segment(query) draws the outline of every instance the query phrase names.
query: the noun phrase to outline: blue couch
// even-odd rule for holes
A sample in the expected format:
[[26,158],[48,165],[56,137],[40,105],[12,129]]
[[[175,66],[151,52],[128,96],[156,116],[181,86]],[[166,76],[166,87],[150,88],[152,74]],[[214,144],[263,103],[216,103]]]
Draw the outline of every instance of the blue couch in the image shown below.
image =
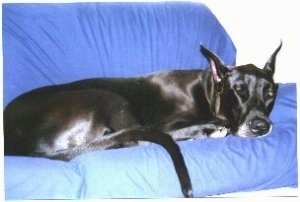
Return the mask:
[[[123,77],[143,75],[155,71],[166,69],[189,69],[206,68],[207,62],[199,52],[199,44],[204,45],[218,54],[227,65],[235,65],[236,48],[230,38],[220,23],[208,8],[201,3],[177,2],[162,3],[80,3],[58,4],[3,4],[4,103],[5,107],[13,99],[22,93],[41,86],[68,82],[80,79],[95,77]],[[93,152],[81,155],[68,162],[40,158],[4,156],[5,188],[5,199],[50,199],[115,198],[182,197],[178,180],[170,158],[166,151],[158,145],[153,145]],[[195,196],[200,197],[231,192],[261,190],[282,187],[297,187],[296,131],[296,84],[280,84],[278,97],[271,118],[274,123],[274,129],[271,135],[257,139],[240,138],[231,136],[219,139],[204,139],[192,141],[183,141],[178,143],[185,158],[192,181]]]

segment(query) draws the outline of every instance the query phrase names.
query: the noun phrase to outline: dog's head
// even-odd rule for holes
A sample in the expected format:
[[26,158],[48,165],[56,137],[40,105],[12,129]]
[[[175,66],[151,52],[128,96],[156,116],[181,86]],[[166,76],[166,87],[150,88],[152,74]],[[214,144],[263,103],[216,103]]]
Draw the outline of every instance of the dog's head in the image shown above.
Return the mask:
[[210,73],[212,76],[213,93],[211,95],[211,106],[216,118],[226,123],[227,126],[232,134],[242,137],[257,137],[267,135],[272,129],[272,123],[268,117],[273,107],[277,92],[277,84],[275,84],[273,78],[275,70],[275,65],[276,57],[283,43],[281,43],[271,56],[262,69],[250,64],[229,68],[213,53],[201,45],[201,53],[208,59],[210,68]]

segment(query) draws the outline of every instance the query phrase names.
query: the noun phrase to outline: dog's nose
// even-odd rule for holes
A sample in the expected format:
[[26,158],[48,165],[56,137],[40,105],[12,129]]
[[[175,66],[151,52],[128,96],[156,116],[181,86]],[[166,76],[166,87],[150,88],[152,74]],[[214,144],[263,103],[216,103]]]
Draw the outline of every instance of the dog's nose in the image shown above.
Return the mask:
[[250,130],[255,134],[259,135],[263,135],[267,133],[268,131],[269,133],[270,128],[270,124],[267,120],[259,118],[255,119],[254,119],[250,121]]

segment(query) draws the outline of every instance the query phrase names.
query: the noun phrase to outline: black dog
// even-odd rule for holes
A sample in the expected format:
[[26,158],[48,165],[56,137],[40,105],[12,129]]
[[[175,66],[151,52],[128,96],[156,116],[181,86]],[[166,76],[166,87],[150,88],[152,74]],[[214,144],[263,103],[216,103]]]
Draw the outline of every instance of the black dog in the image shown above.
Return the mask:
[[192,191],[190,179],[181,153],[178,146],[174,141],[204,137],[224,137],[229,133],[243,137],[254,137],[266,135],[271,129],[271,122],[268,118],[276,96],[277,86],[273,80],[276,56],[281,47],[281,43],[262,70],[251,64],[231,68],[227,68],[215,54],[201,46],[201,52],[209,60],[210,68],[203,70],[178,70],[155,73],[145,77],[135,78],[98,78],[78,81],[71,83],[40,88],[21,95],[9,104],[4,112],[4,127],[5,155],[18,155],[39,156],[56,159],[68,160],[79,154],[89,151],[136,145],[141,141],[153,142],[161,145],[170,153],[185,197],[192,197]]

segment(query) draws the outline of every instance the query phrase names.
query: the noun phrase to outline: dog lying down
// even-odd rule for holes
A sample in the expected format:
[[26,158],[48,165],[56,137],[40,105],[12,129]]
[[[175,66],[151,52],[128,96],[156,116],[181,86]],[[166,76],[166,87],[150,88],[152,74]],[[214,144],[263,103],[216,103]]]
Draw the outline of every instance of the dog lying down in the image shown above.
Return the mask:
[[208,137],[225,137],[228,133],[242,137],[259,137],[267,135],[272,130],[272,124],[268,117],[272,109],[277,91],[277,86],[274,82],[275,61],[282,44],[280,44],[262,69],[250,64],[229,68],[212,52],[201,45],[201,52],[207,59],[209,63],[209,68],[202,70],[177,70],[153,73],[147,76],[134,78],[95,78],[77,81],[65,84],[49,86],[36,89],[19,96],[8,105],[4,111],[4,131],[5,155],[15,155],[45,157],[52,159],[68,160],[85,152],[138,145],[145,141],[159,144],[167,150],[171,157],[180,182],[182,192],[185,197],[193,197],[190,178],[182,155],[178,146],[175,141]]

